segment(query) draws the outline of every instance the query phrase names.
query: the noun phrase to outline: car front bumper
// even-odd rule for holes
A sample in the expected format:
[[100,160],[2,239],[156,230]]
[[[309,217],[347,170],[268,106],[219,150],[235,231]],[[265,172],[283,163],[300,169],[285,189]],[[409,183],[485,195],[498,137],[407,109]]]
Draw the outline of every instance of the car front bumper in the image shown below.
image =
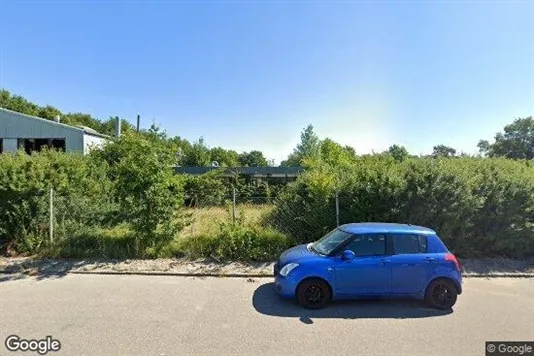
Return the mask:
[[274,283],[274,289],[276,293],[280,296],[284,298],[290,299],[295,298],[295,294],[296,286],[297,282],[290,277],[292,276],[284,277],[279,274],[279,267],[277,262],[273,267]]

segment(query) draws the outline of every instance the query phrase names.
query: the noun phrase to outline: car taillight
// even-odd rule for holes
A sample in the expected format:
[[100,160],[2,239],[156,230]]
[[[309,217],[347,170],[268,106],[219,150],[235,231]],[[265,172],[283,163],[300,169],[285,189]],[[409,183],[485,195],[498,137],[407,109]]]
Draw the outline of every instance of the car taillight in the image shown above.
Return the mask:
[[453,262],[455,264],[458,271],[461,271],[461,266],[459,262],[455,256],[455,255],[451,253],[447,253],[445,256],[445,260]]

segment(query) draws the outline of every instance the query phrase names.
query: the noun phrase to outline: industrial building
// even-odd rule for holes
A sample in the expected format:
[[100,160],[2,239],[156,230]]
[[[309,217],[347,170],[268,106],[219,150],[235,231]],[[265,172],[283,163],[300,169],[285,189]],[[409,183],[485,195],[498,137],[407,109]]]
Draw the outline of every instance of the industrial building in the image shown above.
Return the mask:
[[[0,153],[7,152],[14,152],[21,148],[30,154],[33,151],[39,151],[44,147],[59,149],[69,153],[74,152],[82,152],[86,155],[91,148],[100,146],[112,137],[101,134],[90,128],[81,126],[72,126],[61,123],[60,117],[57,117],[55,121],[23,114],[6,109],[0,108]],[[120,134],[120,126],[118,126],[118,134]]]
[[174,168],[177,174],[200,175],[215,171],[220,171],[220,177],[226,178],[229,181],[238,177],[244,178],[248,182],[254,182],[258,183],[263,181],[269,183],[286,183],[296,180],[297,177],[304,172],[304,168],[300,167],[235,167],[231,168],[213,167],[186,167],[178,166]]

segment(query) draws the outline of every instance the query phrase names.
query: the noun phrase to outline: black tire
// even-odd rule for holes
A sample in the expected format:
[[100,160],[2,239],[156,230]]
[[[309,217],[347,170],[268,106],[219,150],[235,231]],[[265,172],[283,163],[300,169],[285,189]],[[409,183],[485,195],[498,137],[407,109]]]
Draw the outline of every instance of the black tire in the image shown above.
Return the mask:
[[439,278],[431,282],[427,288],[425,295],[425,300],[428,304],[434,308],[438,309],[445,310],[452,308],[455,304],[457,300],[458,295],[456,286],[454,284],[451,280],[443,278]]
[[328,284],[323,280],[319,278],[311,278],[305,280],[301,282],[297,288],[297,299],[299,304],[304,307],[310,309],[319,309],[324,307],[330,303],[332,297],[330,288]]

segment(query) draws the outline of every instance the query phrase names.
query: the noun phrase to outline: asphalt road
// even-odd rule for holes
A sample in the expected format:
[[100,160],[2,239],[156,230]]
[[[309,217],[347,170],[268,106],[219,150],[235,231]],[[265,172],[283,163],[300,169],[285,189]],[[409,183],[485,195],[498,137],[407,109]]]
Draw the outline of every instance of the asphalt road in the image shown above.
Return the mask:
[[[15,334],[26,339],[40,339],[50,335],[61,342],[61,350],[47,355],[111,355],[326,355],[485,355],[484,342],[490,340],[534,340],[534,279],[465,279],[464,291],[453,311],[439,312],[413,301],[362,301],[337,303],[324,310],[307,312],[290,301],[281,301],[273,293],[271,279],[190,278],[178,277],[69,275],[57,278],[11,280],[9,276],[0,275],[0,355],[20,354],[7,351],[4,342],[8,335]],[[37,355],[27,352],[20,355]]]

